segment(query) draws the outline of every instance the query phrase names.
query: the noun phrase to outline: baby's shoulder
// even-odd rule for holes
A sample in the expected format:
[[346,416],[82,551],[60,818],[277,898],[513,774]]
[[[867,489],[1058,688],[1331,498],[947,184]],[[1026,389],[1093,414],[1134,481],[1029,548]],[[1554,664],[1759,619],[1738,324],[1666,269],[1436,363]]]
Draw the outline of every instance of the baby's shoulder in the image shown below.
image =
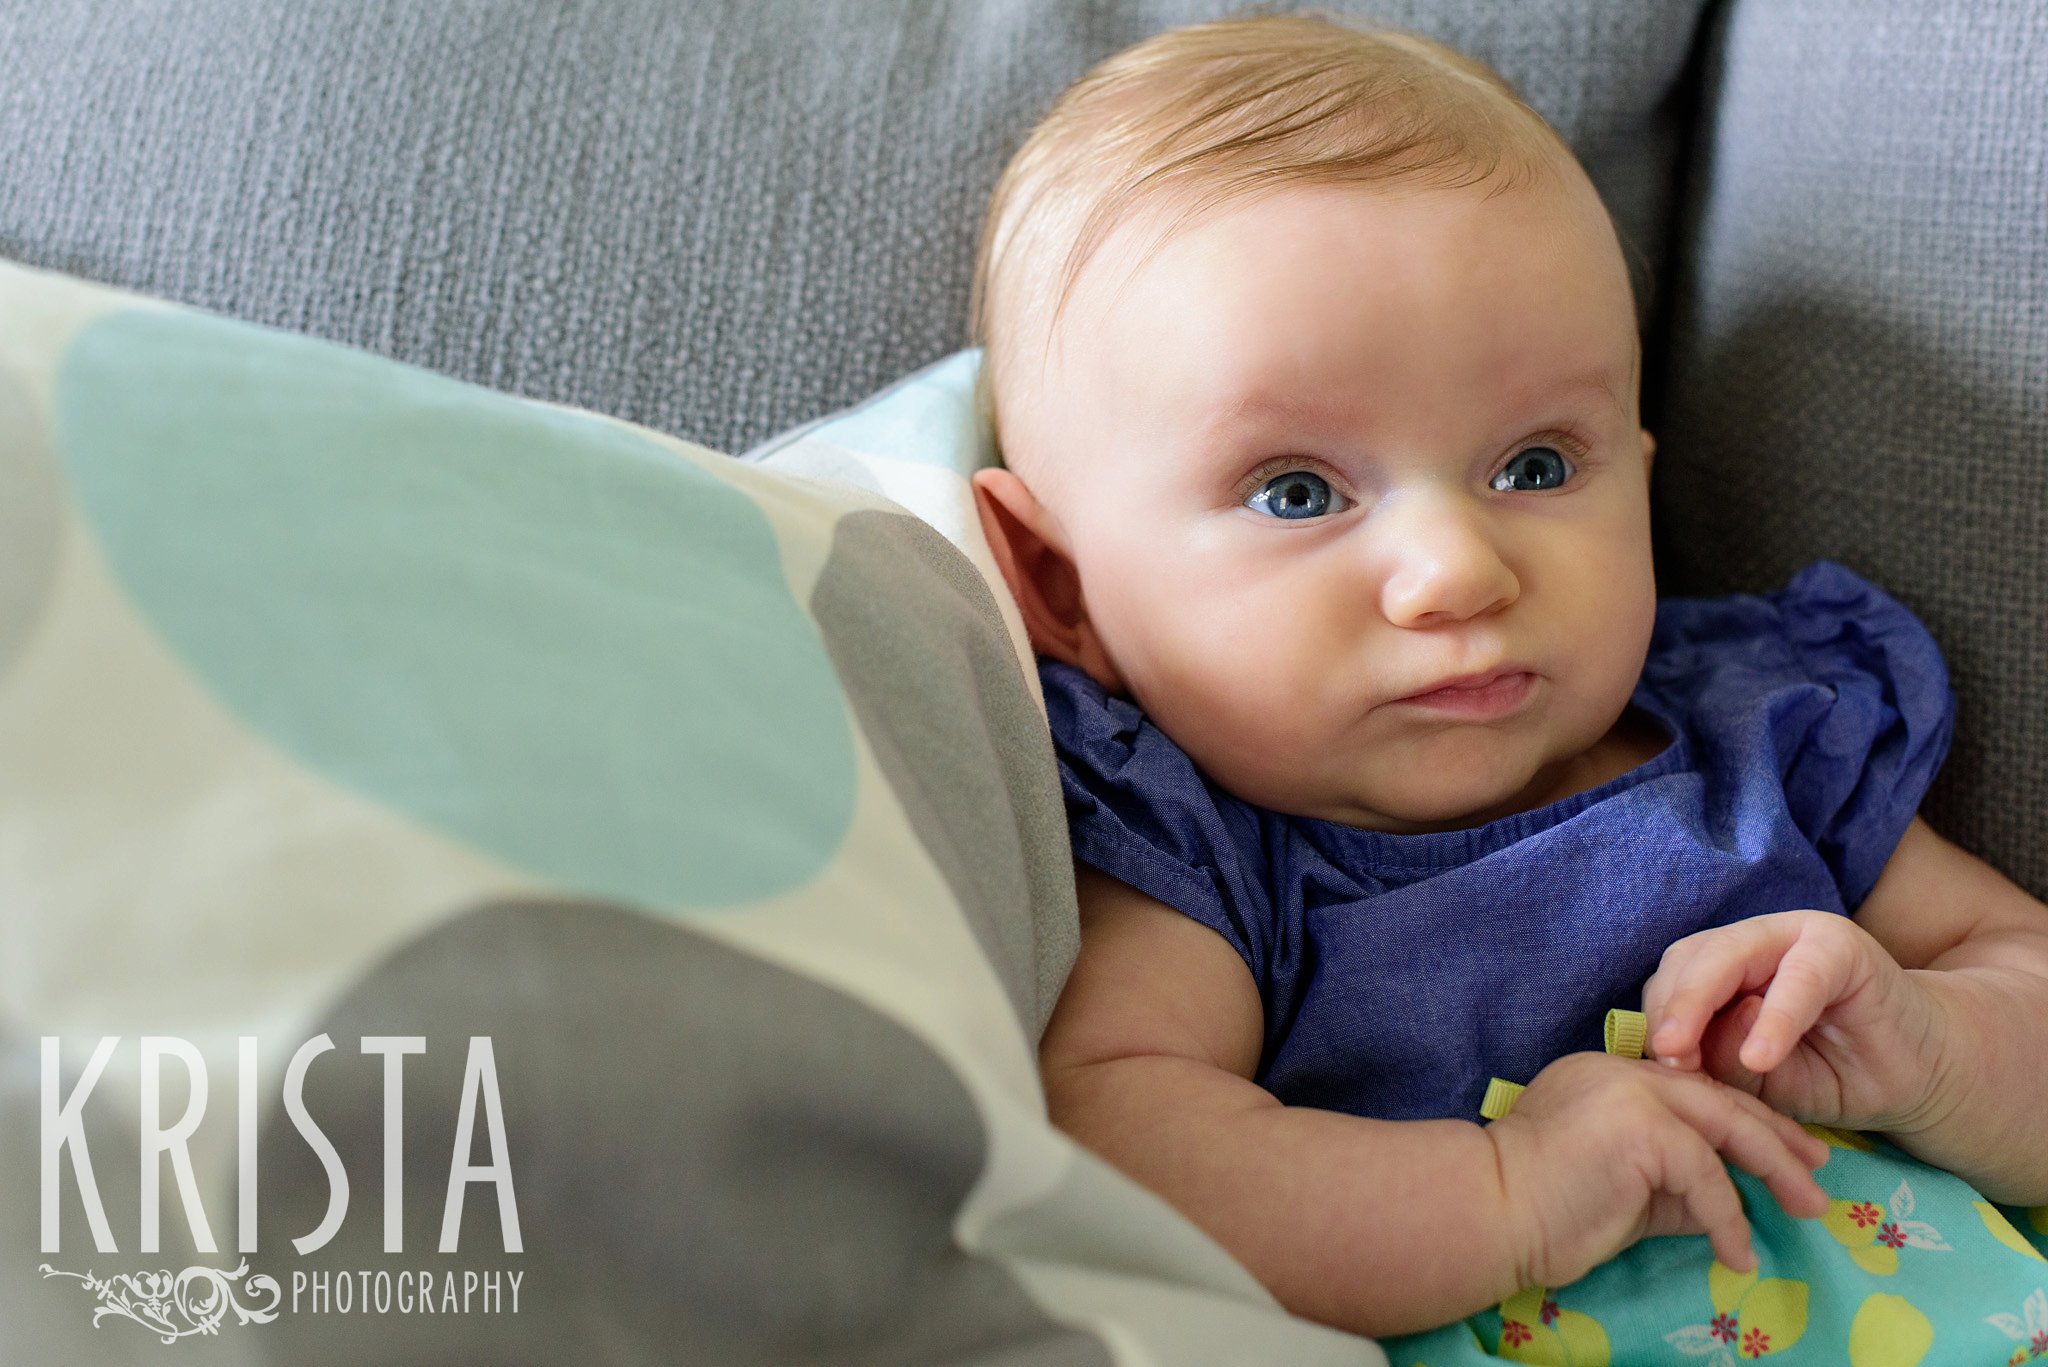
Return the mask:
[[1157,847],[1170,849],[1191,863],[1249,856],[1259,843],[1258,812],[1209,782],[1190,757],[1130,700],[1105,691],[1084,670],[1042,657],[1037,664],[1070,820],[1078,835],[1084,823],[1106,817]]
[[1669,713],[1713,715],[1731,709],[1745,710],[1787,689],[1810,689],[1813,684],[1832,695],[1872,693],[1896,701],[1947,693],[1947,671],[1937,642],[1912,611],[1860,575],[1836,562],[1822,559],[1800,570],[1778,591],[1760,594],[1739,593],[1715,597],[1670,597],[1660,600],[1641,684]]

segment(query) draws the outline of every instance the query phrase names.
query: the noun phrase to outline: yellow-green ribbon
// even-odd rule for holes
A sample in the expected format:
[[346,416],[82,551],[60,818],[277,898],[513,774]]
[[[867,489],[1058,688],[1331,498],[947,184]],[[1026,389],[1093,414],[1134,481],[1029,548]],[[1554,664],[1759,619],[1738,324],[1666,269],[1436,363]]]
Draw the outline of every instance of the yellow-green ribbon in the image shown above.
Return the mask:
[[[1643,1058],[1647,1029],[1646,1016],[1641,1012],[1617,1008],[1607,1014],[1604,1024],[1604,1051],[1610,1055],[1632,1058]],[[1509,1113],[1526,1086],[1495,1077],[1491,1079],[1480,1107],[1480,1116],[1487,1121],[1498,1120]]]

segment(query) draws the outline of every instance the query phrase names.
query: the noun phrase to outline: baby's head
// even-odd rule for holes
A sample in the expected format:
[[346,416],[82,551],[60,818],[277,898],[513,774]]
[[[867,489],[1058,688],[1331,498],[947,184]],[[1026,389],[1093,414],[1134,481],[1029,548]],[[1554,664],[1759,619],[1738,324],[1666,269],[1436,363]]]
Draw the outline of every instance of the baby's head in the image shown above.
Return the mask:
[[[1601,200],[1561,139],[1486,68],[1422,38],[1298,17],[1232,20],[1164,34],[1099,65],[1066,93],[1008,166],[991,203],[976,284],[975,333],[986,349],[984,388],[1007,469],[976,476],[982,520],[1038,649],[1130,697],[1219,785],[1273,810],[1396,832],[1460,827],[1552,800],[1629,768],[1649,723],[1627,710],[1655,617],[1647,493],[1652,442],[1637,420],[1640,351],[1626,265]],[[1516,676],[1483,696],[1409,701],[1446,680],[1507,669]]]

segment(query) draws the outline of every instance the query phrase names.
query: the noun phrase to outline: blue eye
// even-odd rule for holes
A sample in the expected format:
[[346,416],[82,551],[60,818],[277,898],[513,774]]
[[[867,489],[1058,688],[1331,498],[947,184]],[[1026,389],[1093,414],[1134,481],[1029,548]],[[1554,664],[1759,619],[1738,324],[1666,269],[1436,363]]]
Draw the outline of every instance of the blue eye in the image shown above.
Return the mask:
[[1273,477],[1247,498],[1245,505],[1284,520],[1304,520],[1320,517],[1348,506],[1321,476],[1305,471],[1289,471]]
[[1532,446],[1517,454],[1491,483],[1489,487],[1502,492],[1555,489],[1571,478],[1571,464],[1554,448],[1546,446]]

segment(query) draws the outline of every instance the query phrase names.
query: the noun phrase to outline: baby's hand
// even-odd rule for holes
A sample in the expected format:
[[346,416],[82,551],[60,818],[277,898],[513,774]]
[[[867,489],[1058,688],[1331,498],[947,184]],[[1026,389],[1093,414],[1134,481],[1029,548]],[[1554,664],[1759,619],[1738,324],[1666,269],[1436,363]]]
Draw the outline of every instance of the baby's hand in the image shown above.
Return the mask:
[[1828,1200],[1811,1173],[1826,1160],[1827,1145],[1753,1097],[1703,1075],[1602,1054],[1580,1053],[1559,1058],[1536,1076],[1505,1117],[1489,1126],[1508,1208],[1517,1270],[1525,1286],[1562,1287],[1643,1237],[1705,1232],[1719,1262],[1740,1273],[1757,1267],[1738,1194],[1722,1159],[1762,1179],[1789,1214],[1812,1217],[1826,1212]]
[[1802,909],[1752,918],[1692,935],[1672,945],[1643,991],[1650,1053],[1680,1069],[1699,1069],[1800,1119],[1857,1129],[1895,1130],[1917,1124],[1932,1102],[1945,1030],[1940,1004],[1865,931],[1847,916]]

